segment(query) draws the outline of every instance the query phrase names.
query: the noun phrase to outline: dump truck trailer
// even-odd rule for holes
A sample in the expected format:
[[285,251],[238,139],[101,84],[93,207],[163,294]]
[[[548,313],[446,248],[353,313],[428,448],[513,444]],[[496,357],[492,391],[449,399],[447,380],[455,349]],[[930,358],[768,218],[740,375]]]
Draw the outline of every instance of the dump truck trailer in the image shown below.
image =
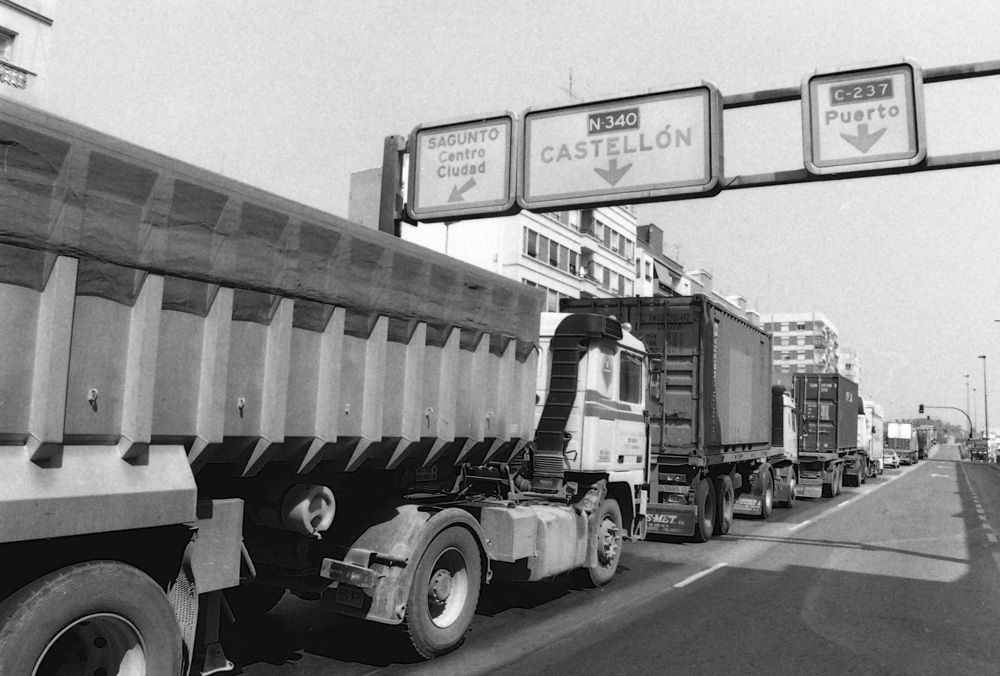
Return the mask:
[[768,518],[775,503],[792,506],[797,478],[797,455],[791,399],[781,389],[771,390],[771,335],[701,294],[684,297],[562,300],[563,311],[590,312],[614,317],[629,324],[651,354],[662,355],[662,371],[651,383],[649,418],[651,451],[650,494],[647,518],[649,533],[693,538],[700,541],[728,532],[734,513]]
[[537,580],[576,570],[588,585],[606,584],[615,573],[623,540],[644,535],[649,444],[644,423],[649,362],[642,343],[605,316],[541,313],[541,293],[524,285],[18,104],[0,99],[0,336],[0,550],[5,574],[0,582],[0,673],[103,673],[128,661],[137,674],[215,673],[229,667],[218,639],[224,605],[239,617],[268,611],[288,590],[340,613],[404,628],[419,656],[433,657],[459,646],[472,618],[481,587],[492,579]]
[[863,415],[863,405],[859,396],[857,384],[841,375],[833,373],[795,373],[793,383],[798,420],[800,479],[797,487],[798,495],[806,497],[832,497],[839,494],[843,485],[861,485],[867,478],[867,459],[858,447],[858,434],[857,430],[859,415]]
[[915,428],[918,451],[918,459],[927,459],[931,447],[937,443],[937,434],[934,425],[922,425]]

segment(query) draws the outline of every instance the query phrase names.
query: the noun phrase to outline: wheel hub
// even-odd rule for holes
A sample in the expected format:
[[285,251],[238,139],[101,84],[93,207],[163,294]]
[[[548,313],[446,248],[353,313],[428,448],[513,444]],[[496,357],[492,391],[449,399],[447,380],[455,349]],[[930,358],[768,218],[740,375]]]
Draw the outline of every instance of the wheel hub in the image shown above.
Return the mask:
[[442,603],[446,602],[451,594],[453,583],[453,576],[448,570],[438,569],[433,575],[430,582],[429,591],[429,596],[431,601],[437,603]]
[[616,558],[619,546],[618,543],[619,529],[611,520],[604,520],[601,525],[598,541],[598,557],[602,565],[606,565],[612,562]]

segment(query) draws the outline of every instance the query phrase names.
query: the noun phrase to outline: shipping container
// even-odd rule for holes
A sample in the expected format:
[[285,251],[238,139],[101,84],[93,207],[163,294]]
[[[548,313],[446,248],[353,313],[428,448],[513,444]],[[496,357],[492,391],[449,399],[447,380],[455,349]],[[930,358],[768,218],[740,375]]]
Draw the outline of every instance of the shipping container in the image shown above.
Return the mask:
[[858,448],[858,415],[864,415],[863,403],[858,394],[858,384],[837,373],[796,373],[794,379],[796,406],[800,416],[800,453],[841,453]]
[[705,457],[710,460],[732,452],[765,449],[771,447],[771,336],[760,328],[724,309],[703,294],[690,296],[670,297],[602,299],[569,299],[562,302],[563,310],[611,315],[629,324],[651,352],[663,354],[663,374],[650,393],[653,406],[650,419],[652,452],[656,454]]

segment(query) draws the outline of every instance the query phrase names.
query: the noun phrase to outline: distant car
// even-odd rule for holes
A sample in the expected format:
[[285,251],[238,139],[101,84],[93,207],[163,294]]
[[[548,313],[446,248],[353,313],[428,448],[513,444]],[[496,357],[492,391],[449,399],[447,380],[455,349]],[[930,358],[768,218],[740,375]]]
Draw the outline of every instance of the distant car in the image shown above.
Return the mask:
[[883,449],[883,466],[886,468],[892,467],[893,468],[900,468],[900,463],[899,458],[895,451],[891,449]]

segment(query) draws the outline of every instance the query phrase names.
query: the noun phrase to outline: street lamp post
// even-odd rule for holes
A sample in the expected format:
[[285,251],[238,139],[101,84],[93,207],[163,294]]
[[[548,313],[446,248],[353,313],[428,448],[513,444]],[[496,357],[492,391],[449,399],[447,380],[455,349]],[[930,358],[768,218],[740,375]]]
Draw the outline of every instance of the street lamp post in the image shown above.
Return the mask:
[[[970,411],[969,388],[969,382],[970,374],[963,374],[966,381],[966,412]],[[970,428],[969,438],[971,439],[974,431]]]
[[977,390],[974,386],[972,389],[972,412],[973,428],[978,430],[978,421],[976,413],[976,405],[977,395],[976,397]]
[[985,438],[989,439],[988,403],[987,388],[986,361],[986,354],[978,356],[983,360],[983,375],[984,381],[983,385],[984,391],[984,401],[985,435],[984,433]]

